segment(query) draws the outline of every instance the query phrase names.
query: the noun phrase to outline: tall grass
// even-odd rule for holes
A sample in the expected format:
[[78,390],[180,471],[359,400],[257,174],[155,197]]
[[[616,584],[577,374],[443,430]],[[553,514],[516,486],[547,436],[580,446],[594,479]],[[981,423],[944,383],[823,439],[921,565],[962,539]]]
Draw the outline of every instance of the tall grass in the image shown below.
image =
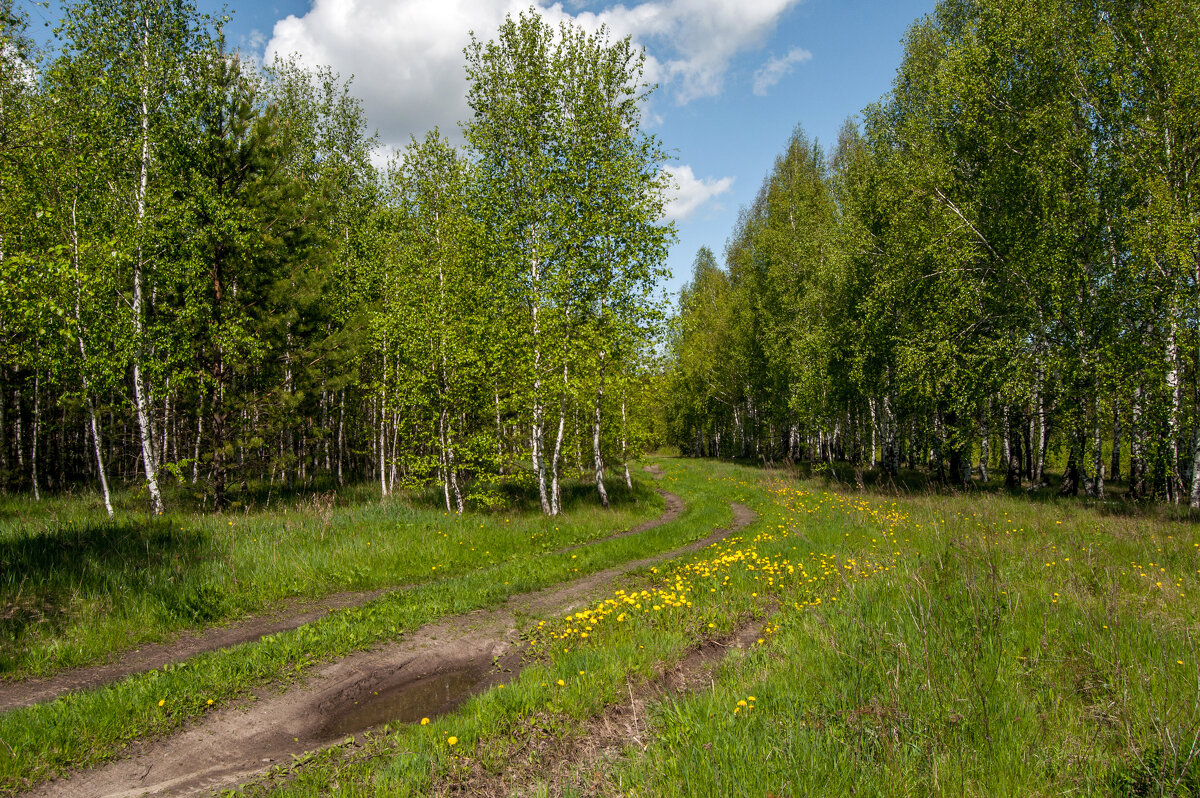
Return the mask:
[[[609,535],[615,515],[581,507],[564,519],[494,515],[491,520],[466,517],[462,526],[443,529],[442,551],[463,557],[454,573],[435,558],[436,574],[402,593],[389,593],[361,607],[340,611],[301,628],[230,648],[199,655],[179,665],[135,676],[102,688],[70,694],[50,703],[0,713],[0,794],[14,792],[69,767],[86,767],[112,758],[132,739],[146,739],[171,732],[192,719],[245,697],[253,687],[292,680],[314,665],[386,641],[449,614],[459,614],[501,603],[510,595],[532,591],[654,553],[670,550],[699,538],[731,518],[725,490],[713,490],[703,472],[692,472],[670,482],[691,506],[675,521],[636,535],[601,541],[573,551],[556,551],[570,528],[578,538],[593,539]],[[469,544],[460,545],[452,533],[467,534],[466,523],[483,524],[480,534],[528,545],[526,556],[480,548],[468,557]],[[657,498],[643,486],[635,491],[643,504]],[[387,514],[387,507],[361,511]]]

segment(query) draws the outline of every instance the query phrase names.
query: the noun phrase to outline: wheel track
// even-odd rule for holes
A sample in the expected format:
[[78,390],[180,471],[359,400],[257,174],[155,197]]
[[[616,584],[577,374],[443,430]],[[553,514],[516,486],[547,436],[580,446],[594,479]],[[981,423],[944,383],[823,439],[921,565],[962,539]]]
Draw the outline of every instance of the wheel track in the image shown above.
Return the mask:
[[439,710],[450,711],[468,697],[510,678],[520,667],[518,616],[570,611],[586,601],[602,586],[625,573],[701,549],[750,524],[757,516],[747,507],[733,503],[734,522],[694,542],[671,551],[625,563],[551,588],[511,597],[504,606],[448,618],[426,626],[383,648],[357,653],[313,670],[304,684],[277,694],[263,689],[251,703],[210,713],[197,723],[165,739],[139,745],[133,755],[105,767],[78,773],[73,778],[46,783],[26,795],[68,798],[132,798],[136,796],[183,796],[204,795],[239,784],[293,756],[341,742],[345,733],[338,721],[357,712],[357,703],[370,701],[377,694],[409,690],[442,675],[463,673],[477,677],[467,690]]
[[[249,617],[227,625],[196,632],[184,632],[169,642],[145,645],[122,653],[112,662],[66,670],[45,678],[31,678],[10,682],[0,681],[0,713],[49,701],[72,691],[96,688],[135,675],[182,662],[196,655],[255,641],[269,635],[292,630],[316,621],[335,611],[360,607],[391,593],[407,590],[419,585],[403,585],[398,587],[337,593],[319,599],[287,602],[281,610]],[[647,531],[673,521],[685,510],[683,501],[677,495],[661,489],[656,490],[667,502],[661,515],[632,528],[601,538],[561,548],[541,556],[564,553]]]

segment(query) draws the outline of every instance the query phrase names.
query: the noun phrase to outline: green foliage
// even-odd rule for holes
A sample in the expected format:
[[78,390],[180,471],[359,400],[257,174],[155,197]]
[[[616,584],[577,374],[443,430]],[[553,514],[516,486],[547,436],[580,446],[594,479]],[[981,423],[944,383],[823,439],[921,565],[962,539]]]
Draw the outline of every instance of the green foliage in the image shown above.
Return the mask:
[[[243,502],[255,481],[294,487],[372,478],[383,492],[441,484],[447,508],[499,502],[505,483],[524,484],[533,426],[535,480],[552,475],[556,513],[563,480],[583,472],[582,445],[598,437],[597,466],[617,465],[638,449],[625,433],[644,424],[602,391],[635,382],[662,315],[653,295],[672,230],[662,224],[665,157],[656,139],[640,131],[643,55],[629,42],[564,26],[556,32],[529,14],[508,22],[495,43],[475,42],[467,54],[474,118],[466,124],[471,148],[460,154],[435,131],[396,155],[390,172],[377,171],[362,107],[339,76],[282,59],[260,68],[227,51],[218,25],[187,1],[73,0],[64,10],[59,53],[38,54],[24,37],[24,20],[5,3],[0,68],[0,203],[0,486],[63,489],[98,481],[110,506],[109,482],[145,481],[151,511],[162,512],[163,482],[194,485],[200,503],[220,509]],[[557,407],[560,432],[547,434]]]
[[[1200,505],[1200,481],[1189,478],[1199,453],[1196,342],[1200,252],[1193,163],[1200,141],[1194,121],[1180,109],[1196,98],[1200,72],[1191,43],[1200,35],[1196,4],[1127,6],[997,0],[985,3],[945,2],[909,30],[903,63],[889,95],[863,112],[861,129],[848,121],[829,160],[797,132],[782,153],[753,205],[744,210],[727,250],[723,308],[696,307],[685,290],[674,354],[679,379],[693,392],[674,399],[671,441],[692,452],[848,461],[896,475],[901,459],[959,485],[969,484],[976,457],[1005,475],[1007,483],[1044,484],[1048,465],[1062,468],[1062,491],[1103,495],[1106,457],[1129,446],[1127,492]],[[711,397],[700,415],[692,404],[697,396]],[[720,373],[719,352],[737,364]],[[709,370],[708,386],[697,384],[698,368]],[[715,351],[710,337],[727,335]]]

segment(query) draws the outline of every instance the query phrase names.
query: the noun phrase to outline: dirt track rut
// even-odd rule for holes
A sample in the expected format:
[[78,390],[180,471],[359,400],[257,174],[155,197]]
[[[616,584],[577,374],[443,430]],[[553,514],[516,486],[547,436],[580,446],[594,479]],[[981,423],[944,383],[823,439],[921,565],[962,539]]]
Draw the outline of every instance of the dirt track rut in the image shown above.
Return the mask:
[[415,688],[448,675],[461,676],[458,695],[424,714],[448,711],[469,696],[511,678],[520,667],[518,615],[572,611],[596,593],[598,589],[627,572],[704,548],[752,522],[756,515],[746,506],[733,504],[734,522],[702,539],[669,552],[631,562],[537,592],[511,597],[504,607],[457,616],[424,627],[394,643],[315,668],[303,684],[281,692],[262,691],[252,703],[211,713],[198,723],[164,740],[134,746],[130,756],[110,765],[44,784],[25,795],[90,798],[132,798],[136,796],[193,796],[233,787],[291,757],[341,741],[347,732],[342,722],[375,696]]
[[[409,585],[368,591],[345,592],[310,601],[292,601],[276,611],[246,618],[227,625],[196,632],[185,632],[169,642],[144,645],[121,654],[112,662],[68,670],[46,678],[33,678],[11,682],[0,681],[0,712],[51,700],[70,691],[93,688],[185,660],[195,655],[257,640],[264,636],[295,629],[318,620],[333,611],[362,606],[390,592],[409,589]],[[666,502],[664,512],[657,517],[632,528],[602,538],[563,548],[554,553],[568,552],[614,539],[641,533],[674,520],[684,510],[684,504],[678,495],[659,489]]]

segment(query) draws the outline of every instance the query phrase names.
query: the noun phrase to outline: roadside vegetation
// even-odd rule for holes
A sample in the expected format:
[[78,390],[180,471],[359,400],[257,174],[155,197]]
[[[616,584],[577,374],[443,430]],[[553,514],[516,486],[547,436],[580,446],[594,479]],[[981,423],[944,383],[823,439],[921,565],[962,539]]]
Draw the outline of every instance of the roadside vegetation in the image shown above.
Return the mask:
[[630,527],[662,510],[662,499],[644,485],[633,491],[613,485],[614,507],[610,513],[585,497],[586,485],[566,492],[570,514],[554,521],[518,509],[462,517],[444,512],[435,502],[356,502],[354,490],[345,501],[330,491],[273,511],[225,515],[175,513],[158,517],[134,513],[112,522],[101,512],[84,510],[82,500],[7,500],[0,532],[0,679],[18,678],[101,661],[110,654],[176,633],[275,608],[286,598],[316,598],[343,591],[364,591],[437,582],[477,571],[531,563],[547,553]]
[[[346,795],[496,794],[549,795],[1059,794],[1194,795],[1200,791],[1200,665],[1195,634],[1200,583],[1200,534],[1192,524],[1134,515],[1111,515],[1077,500],[1037,503],[1006,495],[867,494],[831,489],[827,483],[725,464],[665,461],[666,483],[706,475],[715,491],[749,504],[760,516],[753,526],[700,552],[640,573],[570,617],[531,620],[527,630],[533,662],[513,683],[479,696],[452,715],[365,736],[268,776],[246,793],[294,796],[326,795],[333,783]],[[733,649],[682,692],[664,689],[666,678],[690,653],[748,628],[755,632],[747,649]]]
[[[348,509],[346,560],[379,579],[396,572],[389,561],[417,562],[409,589],[387,593],[364,605],[335,612],[314,623],[253,642],[205,654],[98,689],[72,693],[50,703],[14,710],[0,716],[0,788],[9,793],[69,768],[94,765],[116,757],[133,739],[147,740],[170,732],[204,713],[246,698],[253,687],[292,682],[313,666],[396,638],[440,618],[496,605],[514,594],[529,592],[697,540],[728,521],[731,487],[713,488],[705,471],[693,468],[670,485],[691,506],[673,522],[630,536],[602,540],[623,528],[616,519],[653,515],[663,504],[645,485],[623,500],[630,508],[606,513],[584,506],[568,520],[547,518],[536,511],[461,518],[432,511],[407,510],[396,504]],[[364,537],[351,521],[355,514],[378,516],[377,538]],[[226,541],[225,546],[250,553],[240,564],[271,556],[267,547],[258,548],[251,536],[248,549]],[[114,570],[113,583],[121,581],[125,566],[120,558],[107,558],[96,565],[104,584],[104,568]],[[511,547],[502,554],[481,549],[480,543],[500,541]],[[221,519],[208,528],[227,536],[228,520]],[[135,595],[127,599],[132,606],[154,605]],[[286,525],[269,526],[261,519],[262,529],[286,533]],[[167,578],[161,591],[169,604],[171,583]],[[107,642],[115,649],[125,646],[125,641],[110,637]],[[390,511],[399,517],[389,526],[384,520]],[[302,513],[286,514],[299,527]],[[562,550],[591,539],[594,545]],[[281,561],[278,571],[267,573],[287,573],[289,566]],[[320,523],[309,514],[307,523]],[[400,555],[406,549],[420,554]]]

